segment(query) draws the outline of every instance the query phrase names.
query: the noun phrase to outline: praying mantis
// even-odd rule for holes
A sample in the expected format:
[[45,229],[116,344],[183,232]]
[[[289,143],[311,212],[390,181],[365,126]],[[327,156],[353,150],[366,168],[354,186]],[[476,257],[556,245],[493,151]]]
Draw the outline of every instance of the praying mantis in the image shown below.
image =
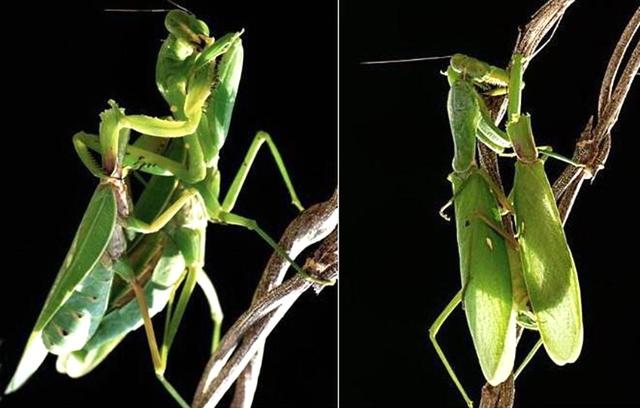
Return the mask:
[[[455,151],[450,178],[452,182],[462,287],[429,329],[429,335],[438,355],[468,406],[473,407],[472,401],[462,386],[436,339],[440,327],[458,304],[463,303],[474,346],[485,378],[492,386],[504,382],[513,371],[517,342],[516,327],[539,331],[541,337],[515,373],[516,378],[542,344],[553,362],[559,365],[575,362],[581,352],[583,337],[581,302],[577,272],[565,235],[555,200],[532,134],[530,116],[521,114],[522,74],[522,56],[515,54],[508,72],[467,56],[458,54],[453,56],[447,74],[450,85],[448,110]],[[511,194],[505,198],[489,176],[475,164],[476,139],[498,153],[512,147],[516,154],[515,177]],[[508,92],[509,99],[506,128],[506,133],[494,126],[477,89],[497,94]],[[502,216],[508,213],[515,218],[516,236],[509,234],[502,223]]]
[[[223,200],[219,199],[221,179],[217,165],[220,151],[226,138],[241,73],[243,54],[239,31],[213,40],[205,23],[182,11],[176,10],[168,13],[164,23],[170,33],[159,52],[156,76],[158,87],[170,107],[173,119],[161,119],[140,115],[127,115],[113,100],[102,116],[98,136],[81,132],[74,136],[74,146],[83,163],[100,182],[84,216],[73,243],[29,339],[22,358],[6,392],[14,392],[35,372],[50,351],[58,356],[57,369],[74,377],[85,375],[101,362],[129,331],[144,324],[156,376],[181,406],[189,406],[164,376],[168,352],[193,289],[198,282],[209,299],[214,320],[213,348],[220,333],[220,312],[213,287],[203,270],[206,225],[210,222],[242,226],[255,231],[281,255],[292,261],[254,221],[231,212],[253,161],[265,141],[270,148],[295,205],[302,209],[279,153],[268,134],[259,131]],[[127,176],[134,171],[154,174],[132,210]],[[161,349],[157,345],[151,317],[169,303],[168,312]],[[183,279],[185,283],[174,310],[173,299],[176,291]],[[130,129],[143,135],[134,143],[129,144]],[[102,164],[95,163],[91,150],[102,155]],[[171,139],[168,147],[163,139]]]

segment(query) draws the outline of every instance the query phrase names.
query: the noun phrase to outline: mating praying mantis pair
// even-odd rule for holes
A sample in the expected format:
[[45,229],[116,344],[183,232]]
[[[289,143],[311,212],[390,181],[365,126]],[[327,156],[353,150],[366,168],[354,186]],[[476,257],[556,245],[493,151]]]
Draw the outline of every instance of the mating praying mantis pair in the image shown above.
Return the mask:
[[[447,205],[454,203],[462,287],[429,329],[429,336],[438,355],[468,406],[472,407],[472,401],[462,386],[436,339],[439,329],[458,304],[463,304],[478,360],[486,380],[493,385],[501,383],[513,373],[518,328],[537,330],[541,337],[514,374],[516,378],[543,344],[551,360],[558,365],[575,362],[581,351],[583,340],[582,310],[577,271],[564,232],[556,202],[539,153],[567,160],[547,150],[536,147],[529,115],[521,113],[523,58],[517,54],[512,59],[509,72],[467,56],[457,54],[452,57],[447,73],[450,88],[447,107],[454,146],[453,171],[449,177],[453,187],[453,197]],[[486,172],[476,165],[476,140],[481,142],[498,154],[504,154],[505,149],[512,148],[516,157],[514,181],[511,193],[506,197]],[[491,95],[509,94],[505,132],[495,126],[479,92]],[[508,214],[514,219],[516,234],[509,233],[503,222],[503,217]]]
[[[243,64],[242,32],[234,32],[215,39],[211,37],[207,25],[192,15],[181,10],[167,12],[165,24],[169,34],[159,51],[156,68],[156,84],[169,106],[172,117],[164,119],[142,115],[129,115],[113,101],[109,101],[110,108],[102,112],[98,135],[79,132],[73,138],[74,146],[82,162],[99,181],[70,248],[31,333],[19,364],[5,392],[14,392],[23,385],[42,363],[48,353],[57,355],[57,370],[74,378],[85,375],[98,365],[132,330],[144,325],[156,376],[167,390],[183,408],[189,406],[164,376],[169,351],[194,288],[200,286],[208,301],[214,323],[212,349],[216,347],[220,335],[221,311],[213,285],[204,271],[205,239],[207,223],[235,225],[253,230],[309,280],[324,283],[306,275],[253,220],[232,212],[252,164],[261,146],[267,143],[294,204],[298,209],[302,208],[278,150],[267,132],[258,132],[226,193],[221,195],[221,176],[218,167],[219,154],[227,136]],[[128,177],[141,171],[151,175],[134,206]],[[166,307],[167,311],[161,346],[157,341],[151,318]],[[130,143],[131,129],[142,136]],[[101,164],[94,159],[93,153],[101,155]]]

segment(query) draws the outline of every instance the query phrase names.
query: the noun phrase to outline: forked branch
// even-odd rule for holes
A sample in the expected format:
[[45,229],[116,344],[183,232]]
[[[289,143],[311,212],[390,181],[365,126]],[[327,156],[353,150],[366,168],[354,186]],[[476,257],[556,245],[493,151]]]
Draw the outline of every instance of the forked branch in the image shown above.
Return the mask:
[[[280,257],[274,254],[268,262],[250,308],[239,317],[222,339],[218,348],[207,364],[201,378],[192,403],[193,408],[214,407],[238,378],[233,406],[250,406],[257,383],[261,361],[262,351],[267,337],[298,298],[307,290],[313,286],[317,293],[323,288],[313,284],[299,275],[295,275],[282,283],[284,274],[290,265]],[[312,276],[325,280],[337,279],[338,272],[338,238],[337,233],[338,213],[337,190],[328,201],[313,206],[302,213],[288,226],[279,243],[290,255],[293,259],[308,247],[322,240],[321,244],[312,257],[306,260],[304,270]]]
[[637,41],[625,66],[616,82],[617,74],[627,52],[640,25],[640,8],[638,8],[630,20],[622,34],[614,50],[609,62],[601,85],[596,117],[590,117],[576,144],[573,159],[586,167],[567,166],[553,186],[554,192],[563,221],[565,222],[584,180],[593,179],[599,170],[603,169],[611,149],[611,130],[617,121],[621,110],[633,81],[637,74],[640,67],[640,41]]

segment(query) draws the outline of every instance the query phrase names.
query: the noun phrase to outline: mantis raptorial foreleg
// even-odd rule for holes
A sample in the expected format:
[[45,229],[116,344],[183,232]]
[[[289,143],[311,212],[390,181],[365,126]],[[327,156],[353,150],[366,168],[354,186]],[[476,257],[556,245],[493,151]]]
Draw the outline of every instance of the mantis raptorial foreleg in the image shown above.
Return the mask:
[[[209,217],[212,222],[242,226],[257,233],[266,242],[280,255],[290,262],[296,271],[304,277],[318,284],[330,284],[333,282],[327,282],[313,278],[303,271],[277,244],[266,232],[259,227],[256,221],[224,210],[233,208],[240,193],[252,164],[261,146],[266,142],[270,149],[293,203],[298,209],[303,210],[293,186],[279,151],[269,135],[265,132],[258,132],[251,145],[240,168],[235,176],[222,204],[218,199],[217,194],[211,191],[204,182],[194,185],[200,192],[205,203]],[[143,152],[141,148],[127,150],[131,156],[134,151],[138,154],[138,167],[144,171],[145,166],[154,166],[154,168],[163,168],[163,164],[169,164],[172,169],[176,170],[181,167],[176,162],[153,152]],[[89,147],[97,146],[90,136],[85,135],[85,142]]]
[[[255,136],[247,152],[240,168],[237,172],[231,184],[221,205],[221,209],[228,212],[232,210],[242,189],[247,176],[260,149],[266,142],[272,155],[291,198],[292,204],[301,211],[304,209],[296,193],[285,165],[277,147],[267,132],[260,131]],[[182,181],[188,172],[187,167],[181,163],[149,150],[131,145],[128,145],[125,157],[125,162],[129,167],[143,171],[153,167],[153,172],[162,175],[173,175]],[[97,136],[81,132],[74,137],[74,142],[81,143],[89,149],[100,153],[100,146]],[[90,157],[87,152],[85,156]],[[188,143],[188,138],[184,141]]]

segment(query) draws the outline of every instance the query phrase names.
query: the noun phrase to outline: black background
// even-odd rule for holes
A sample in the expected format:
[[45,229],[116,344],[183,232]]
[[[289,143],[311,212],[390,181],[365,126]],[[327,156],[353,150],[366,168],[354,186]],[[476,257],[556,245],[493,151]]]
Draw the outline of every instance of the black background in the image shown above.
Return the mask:
[[[438,72],[446,67],[446,61],[378,67],[359,66],[363,60],[466,53],[505,66],[516,37],[516,25],[525,23],[543,1],[498,2],[369,2],[352,0],[341,2],[341,208],[340,401],[345,407],[417,406],[464,406],[427,339],[427,328],[459,287],[454,227],[437,216],[437,209],[451,194],[447,180],[452,150],[445,110],[446,80]],[[78,161],[71,146],[71,134],[81,129],[94,132],[107,99],[114,98],[131,112],[160,113],[167,111],[153,83],[155,56],[165,33],[161,14],[113,14],[100,11],[107,7],[166,7],[165,2],[94,1],[90,2],[12,3],[2,15],[16,25],[3,25],[3,184],[5,209],[0,323],[0,389],[6,385],[96,182]],[[216,35],[244,27],[245,67],[230,136],[220,165],[227,180],[235,172],[256,130],[267,129],[276,139],[305,205],[328,198],[335,184],[335,55],[336,15],[333,2],[278,3],[212,2],[190,0],[184,4],[209,23]],[[571,366],[556,367],[540,352],[517,384],[517,407],[639,405],[632,374],[638,360],[639,337],[635,325],[637,278],[635,263],[635,157],[638,150],[637,82],[613,132],[614,146],[607,165],[593,185],[585,185],[566,227],[581,279],[586,339],[580,360]],[[571,7],[554,39],[525,72],[524,109],[532,114],[537,140],[568,155],[588,116],[595,111],[597,91],[613,46],[637,3],[581,0]],[[305,295],[270,337],[255,407],[334,406],[336,398],[336,289],[327,289],[319,296]],[[100,367],[83,379],[71,380],[56,373],[51,356],[23,389],[0,402],[4,406],[29,406],[45,402],[58,406],[175,406],[153,376],[144,334],[132,334]],[[245,308],[270,251],[258,238],[243,230],[212,226],[208,238],[207,268],[222,298],[227,327]],[[238,204],[237,212],[257,219],[277,237],[295,214],[269,155],[261,153]],[[209,326],[205,301],[195,292],[170,360],[168,376],[186,397],[190,397],[207,354]],[[440,333],[440,340],[474,400],[483,381],[461,311],[457,311]],[[562,166],[549,161],[550,176],[557,175]],[[530,332],[523,344],[532,345],[534,337]]]
[[[460,287],[454,226],[438,217],[437,210],[451,195],[448,176],[453,150],[446,114],[447,81],[439,72],[446,69],[447,61],[381,66],[361,66],[360,61],[467,53],[499,66],[506,66],[517,35],[517,26],[525,24],[544,1],[480,2],[380,1],[341,1],[340,65],[341,69],[341,268],[340,311],[340,402],[344,407],[464,407],[462,400],[428,341],[427,329]],[[605,170],[599,173],[594,185],[585,184],[567,224],[567,235],[580,273],[586,341],[580,358],[575,364],[558,368],[541,351],[517,382],[516,407],[581,407],[638,406],[636,363],[639,359],[637,323],[637,231],[636,174],[638,143],[638,85],[636,81],[613,133],[613,148]],[[560,152],[571,156],[572,146],[589,117],[595,111],[600,82],[610,55],[623,29],[637,6],[637,1],[582,1],[571,6],[551,44],[535,59],[525,73],[524,110],[531,113],[538,144],[551,144]],[[439,339],[467,390],[476,402],[483,381],[462,311],[458,309],[440,332]],[[527,332],[520,355],[532,345],[536,335]],[[562,166],[551,161],[546,166],[553,180]]]
[[[99,112],[105,109],[108,98],[113,98],[131,113],[166,115],[168,111],[154,84],[155,57],[165,35],[162,13],[106,13],[103,8],[170,8],[165,1],[136,2],[111,0],[87,2],[15,2],[3,7],[4,26],[2,36],[3,166],[4,230],[0,325],[0,389],[5,387],[17,363],[22,349],[97,182],[76,158],[70,137],[80,129],[96,133]],[[208,23],[215,36],[244,27],[245,66],[229,138],[223,152],[220,165],[226,185],[236,171],[257,129],[269,130],[278,145],[304,205],[328,199],[336,185],[337,172],[336,113],[336,6],[331,2],[296,4],[194,1],[181,2]],[[326,407],[337,405],[337,289],[329,287],[318,296],[306,293],[287,315],[269,339],[255,407],[294,406]],[[4,397],[0,405],[11,407],[37,406],[41,403],[62,407],[111,406],[177,407],[154,377],[144,334],[139,331],[129,336],[101,366],[82,379],[72,380],[55,372],[54,358],[50,357],[25,386],[14,394]],[[218,290],[225,314],[225,329],[244,311],[271,251],[254,233],[235,227],[210,226],[208,235],[206,268]],[[296,214],[267,149],[261,152],[238,201],[235,212],[258,220],[267,231],[277,238]],[[208,310],[203,296],[196,289],[171,354],[167,375],[185,398],[190,399],[207,358],[210,336]]]

